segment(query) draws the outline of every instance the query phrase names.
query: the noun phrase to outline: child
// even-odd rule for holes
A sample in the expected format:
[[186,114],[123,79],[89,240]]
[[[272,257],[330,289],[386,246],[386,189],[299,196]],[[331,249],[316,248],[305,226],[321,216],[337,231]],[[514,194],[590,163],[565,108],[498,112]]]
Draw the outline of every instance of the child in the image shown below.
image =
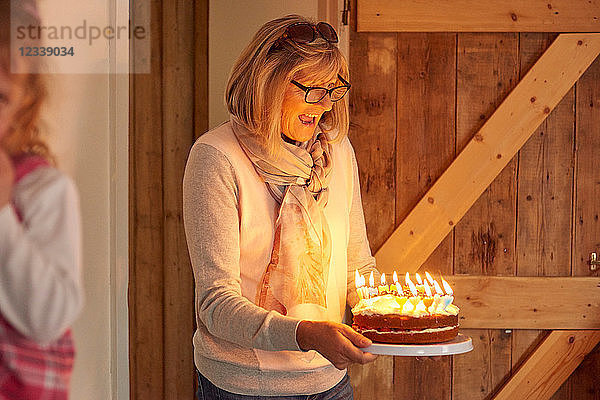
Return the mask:
[[[11,74],[10,25],[10,3],[14,9],[12,23],[36,26],[40,24],[34,1],[18,1],[0,0],[0,399],[67,399],[68,386],[73,364],[74,351],[69,328],[81,311],[83,300],[82,285],[80,275],[80,222],[78,197],[72,181],[52,166],[53,162],[47,146],[40,137],[38,128],[40,109],[45,94],[41,74]],[[37,62],[34,56],[29,60],[20,62]]]

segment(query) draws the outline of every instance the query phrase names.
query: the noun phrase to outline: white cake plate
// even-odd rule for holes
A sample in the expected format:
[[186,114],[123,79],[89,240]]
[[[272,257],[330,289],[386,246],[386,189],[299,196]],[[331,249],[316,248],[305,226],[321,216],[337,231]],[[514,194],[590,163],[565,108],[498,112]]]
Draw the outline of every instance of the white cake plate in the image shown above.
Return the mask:
[[461,354],[471,351],[473,347],[471,338],[459,333],[456,338],[450,341],[432,344],[391,344],[375,343],[368,347],[361,349],[362,351],[380,355],[405,356],[437,356]]

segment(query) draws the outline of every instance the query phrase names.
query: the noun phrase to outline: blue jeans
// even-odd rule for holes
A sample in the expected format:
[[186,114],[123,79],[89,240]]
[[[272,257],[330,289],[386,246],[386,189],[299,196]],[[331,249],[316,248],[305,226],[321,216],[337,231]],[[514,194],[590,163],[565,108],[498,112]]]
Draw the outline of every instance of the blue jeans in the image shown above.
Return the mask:
[[198,400],[353,400],[353,392],[348,374],[334,387],[324,392],[316,394],[310,395],[282,396],[251,396],[236,394],[226,391],[217,387],[202,375],[198,372],[198,387],[196,395]]

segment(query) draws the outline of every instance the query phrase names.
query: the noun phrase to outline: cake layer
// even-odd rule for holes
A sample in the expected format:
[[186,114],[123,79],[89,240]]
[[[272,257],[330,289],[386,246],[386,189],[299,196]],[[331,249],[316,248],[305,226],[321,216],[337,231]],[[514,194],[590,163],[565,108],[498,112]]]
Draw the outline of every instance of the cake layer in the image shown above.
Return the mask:
[[374,342],[398,344],[423,344],[443,342],[454,339],[458,334],[458,326],[454,326],[434,329],[414,330],[390,331],[386,331],[386,332],[373,329],[362,329],[355,326],[353,328]]
[[427,315],[417,318],[408,316],[391,314],[381,315],[368,315],[358,314],[353,317],[355,325],[362,329],[378,329],[385,328],[385,330],[396,329],[408,330],[413,329],[438,328],[458,325],[458,315]]

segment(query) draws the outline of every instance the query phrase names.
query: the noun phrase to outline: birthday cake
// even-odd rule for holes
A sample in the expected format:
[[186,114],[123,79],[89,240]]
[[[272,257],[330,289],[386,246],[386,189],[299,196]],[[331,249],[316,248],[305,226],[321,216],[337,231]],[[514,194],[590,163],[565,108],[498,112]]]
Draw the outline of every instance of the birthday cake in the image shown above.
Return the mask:
[[452,290],[446,281],[442,279],[443,287],[426,272],[427,278],[423,281],[417,273],[416,277],[417,283],[413,283],[407,273],[404,285],[399,284],[394,272],[394,284],[387,286],[385,282],[385,275],[382,275],[382,284],[375,289],[371,273],[370,286],[366,288],[364,278],[357,275],[357,290],[360,300],[358,304],[352,309],[353,317],[353,328],[374,342],[401,344],[418,344],[443,342],[451,340],[457,336],[459,325],[458,320],[459,308],[452,303],[454,299]]

